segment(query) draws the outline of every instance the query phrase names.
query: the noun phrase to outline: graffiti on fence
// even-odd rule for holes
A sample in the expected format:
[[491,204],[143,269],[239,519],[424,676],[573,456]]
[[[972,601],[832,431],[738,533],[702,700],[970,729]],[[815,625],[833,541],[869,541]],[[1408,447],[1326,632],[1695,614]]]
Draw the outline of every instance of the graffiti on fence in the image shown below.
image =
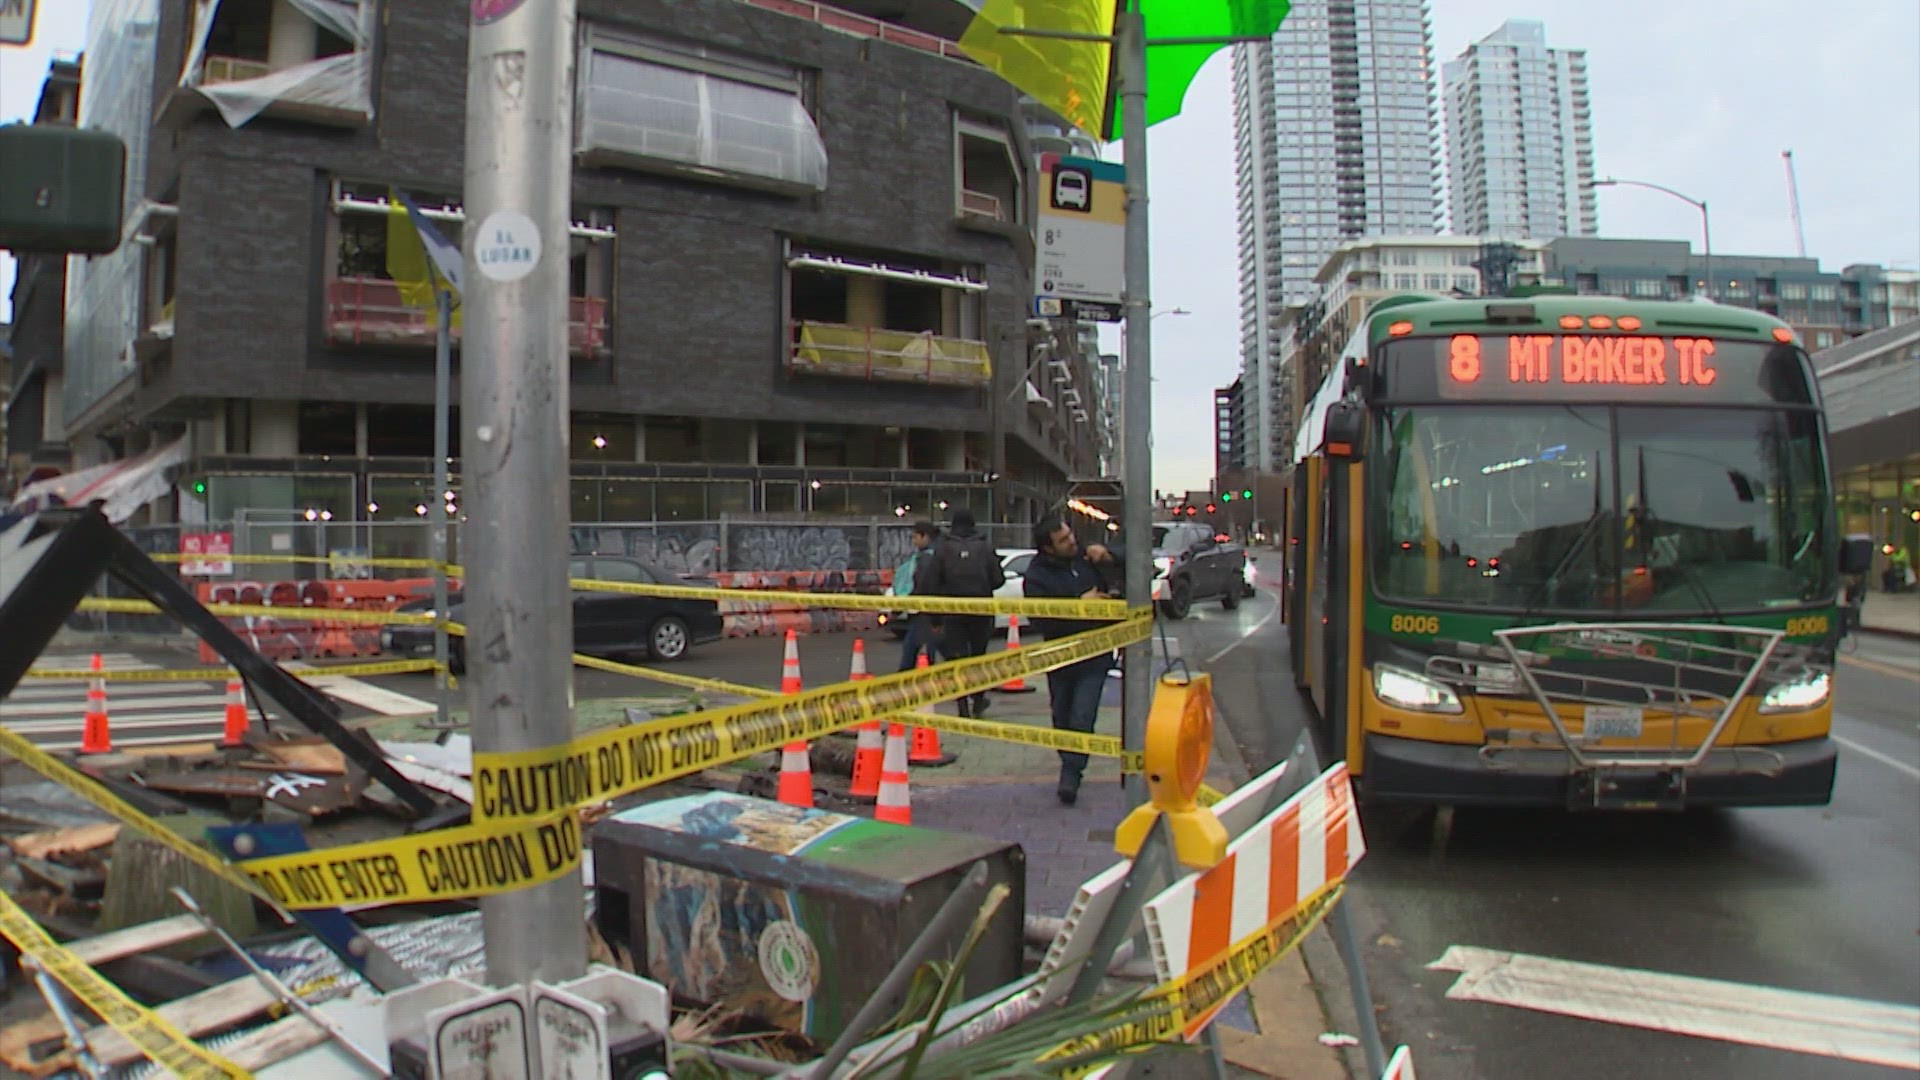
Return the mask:
[[572,550],[576,555],[591,553],[628,556],[677,574],[711,575],[720,570],[719,526],[713,522],[704,524],[612,527],[576,526],[571,529]]
[[773,571],[810,569],[843,570],[866,567],[869,526],[764,525],[732,527],[729,538],[729,568],[738,571]]

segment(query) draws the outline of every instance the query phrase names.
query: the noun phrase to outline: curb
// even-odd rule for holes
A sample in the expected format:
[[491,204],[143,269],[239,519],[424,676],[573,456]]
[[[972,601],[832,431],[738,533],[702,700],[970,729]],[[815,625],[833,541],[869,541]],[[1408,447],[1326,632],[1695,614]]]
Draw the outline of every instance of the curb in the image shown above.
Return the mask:
[[1920,631],[1906,629],[1906,628],[1867,624],[1863,624],[1859,630],[1863,632],[1899,638],[1912,641],[1920,641]]
[[[1299,947],[1276,961],[1243,991],[1247,1005],[1261,1031],[1253,1032],[1219,1028],[1224,1058],[1232,1066],[1271,1080],[1358,1080],[1354,1056],[1324,1047],[1316,1041],[1320,1033],[1330,1030],[1351,1030],[1351,1024],[1340,1026],[1329,1008],[1332,980],[1323,980],[1316,971],[1328,971],[1344,985],[1344,971],[1324,926],[1311,932]],[[1252,774],[1228,726],[1222,720],[1216,724],[1214,755],[1239,785],[1249,782]],[[1277,1071],[1285,1061],[1287,1072]]]

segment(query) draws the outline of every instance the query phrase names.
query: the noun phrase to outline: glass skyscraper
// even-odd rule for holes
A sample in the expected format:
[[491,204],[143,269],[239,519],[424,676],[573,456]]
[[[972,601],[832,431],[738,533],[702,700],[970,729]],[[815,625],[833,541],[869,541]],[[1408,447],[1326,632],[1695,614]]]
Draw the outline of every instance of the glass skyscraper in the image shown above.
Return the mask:
[[1448,144],[1451,223],[1454,232],[1507,239],[1597,235],[1591,108],[1584,51],[1547,48],[1544,24],[1529,20],[1510,20],[1443,67]]
[[1266,471],[1287,467],[1287,428],[1297,407],[1283,373],[1279,323],[1286,308],[1314,300],[1316,271],[1339,244],[1359,237],[1432,233],[1442,223],[1438,114],[1427,4],[1422,0],[1297,0],[1271,43],[1236,46],[1233,71],[1238,195],[1244,413],[1250,426],[1249,464]]

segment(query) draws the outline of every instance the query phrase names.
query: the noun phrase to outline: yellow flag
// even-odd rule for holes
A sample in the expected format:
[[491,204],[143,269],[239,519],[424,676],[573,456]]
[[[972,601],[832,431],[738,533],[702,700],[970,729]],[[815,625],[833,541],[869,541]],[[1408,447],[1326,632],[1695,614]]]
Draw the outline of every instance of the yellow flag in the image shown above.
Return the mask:
[[1114,0],[987,0],[958,43],[964,53],[1085,132],[1096,135],[1102,131],[1112,45],[1104,41],[1070,41],[1000,33],[1002,27],[1110,35],[1113,31],[1116,7]]
[[[430,262],[421,237],[406,208],[397,197],[390,201],[387,229],[386,269],[398,289],[402,303],[433,313],[436,309],[435,288],[430,268]],[[461,325],[461,307],[456,294],[450,322],[455,328]]]

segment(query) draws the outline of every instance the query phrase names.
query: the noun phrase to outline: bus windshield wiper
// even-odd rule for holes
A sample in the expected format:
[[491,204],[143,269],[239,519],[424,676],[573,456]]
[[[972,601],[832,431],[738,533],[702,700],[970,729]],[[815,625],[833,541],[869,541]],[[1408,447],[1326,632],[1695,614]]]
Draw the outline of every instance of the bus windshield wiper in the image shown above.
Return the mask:
[[[1678,526],[1673,533],[1676,541],[1673,566],[1677,570],[1682,581],[1699,601],[1710,618],[1717,623],[1724,620],[1708,589],[1699,579],[1692,566],[1678,548]],[[1638,518],[1641,522],[1649,526],[1662,524],[1663,520],[1654,513],[1646,496],[1646,476],[1645,447],[1639,447],[1637,453],[1638,458],[1637,477]],[[1651,554],[1651,528],[1648,528],[1647,549]]]
[[1593,493],[1593,509],[1565,553],[1555,564],[1552,570],[1529,595],[1524,603],[1521,619],[1529,619],[1538,614],[1541,606],[1559,583],[1562,575],[1567,572],[1586,547],[1599,535],[1599,527],[1609,516],[1601,498],[1602,470],[1596,469]]

